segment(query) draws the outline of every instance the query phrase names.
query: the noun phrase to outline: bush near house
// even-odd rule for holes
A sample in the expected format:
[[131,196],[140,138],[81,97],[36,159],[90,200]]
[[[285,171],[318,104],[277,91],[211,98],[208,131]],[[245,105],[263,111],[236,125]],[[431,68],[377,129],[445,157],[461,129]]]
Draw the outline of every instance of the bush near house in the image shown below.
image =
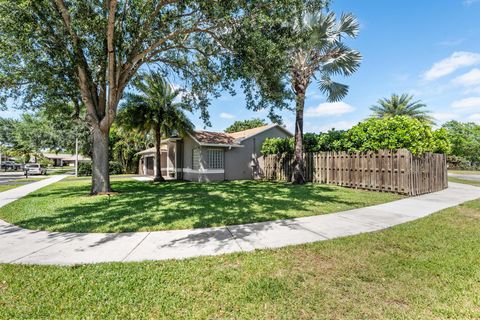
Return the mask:
[[[375,151],[383,149],[408,149],[414,154],[421,154],[427,152],[446,153],[450,152],[451,146],[445,129],[432,130],[431,126],[427,122],[405,116],[397,116],[389,118],[371,118],[359,123],[346,131],[333,129],[325,133],[306,133],[304,136],[304,151],[309,152],[332,151],[349,151],[354,152],[371,151]],[[262,146],[262,154],[267,155],[272,154],[293,153],[293,138],[283,139],[275,138],[273,139],[267,139]]]
[[353,151],[374,151],[384,149],[392,149],[394,150],[404,148],[409,150],[414,154],[422,154],[428,152],[445,153],[449,153],[450,149],[450,144],[445,130],[441,129],[434,131],[427,122],[416,119],[406,116],[397,116],[389,118],[372,118],[362,122],[349,129],[343,143],[344,150]]
[[[78,176],[91,176],[92,174],[92,163],[90,162],[83,162],[78,164]],[[109,171],[110,175],[119,174],[125,173],[125,170],[122,164],[118,162],[114,161],[110,161],[109,164]]]
[[[323,133],[305,133],[303,140],[304,151],[307,152],[334,151],[339,151],[344,150],[342,145],[346,132],[347,131],[333,129]],[[294,137],[290,138],[272,138],[266,139],[262,147],[261,151],[264,155],[273,154],[293,153],[294,149]]]

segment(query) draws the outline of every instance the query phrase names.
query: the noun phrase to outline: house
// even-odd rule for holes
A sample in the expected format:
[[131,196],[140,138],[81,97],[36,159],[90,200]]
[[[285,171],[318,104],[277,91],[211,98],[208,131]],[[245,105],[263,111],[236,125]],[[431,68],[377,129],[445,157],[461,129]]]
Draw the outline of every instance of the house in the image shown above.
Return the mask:
[[[273,124],[239,132],[229,133],[202,131],[195,131],[184,137],[173,137],[163,140],[161,147],[161,173],[163,177],[171,179],[194,181],[245,180],[263,178],[263,159],[260,150],[265,138],[284,138],[294,136],[281,125]],[[140,152],[139,173],[145,175],[155,175],[155,147]]]
[[[51,160],[53,164],[53,166],[74,166],[76,157],[75,154],[49,153],[42,153],[42,156],[47,159]],[[78,155],[78,161],[81,162],[90,162],[91,160],[90,158],[80,155]],[[36,162],[36,157],[33,157],[33,161]]]

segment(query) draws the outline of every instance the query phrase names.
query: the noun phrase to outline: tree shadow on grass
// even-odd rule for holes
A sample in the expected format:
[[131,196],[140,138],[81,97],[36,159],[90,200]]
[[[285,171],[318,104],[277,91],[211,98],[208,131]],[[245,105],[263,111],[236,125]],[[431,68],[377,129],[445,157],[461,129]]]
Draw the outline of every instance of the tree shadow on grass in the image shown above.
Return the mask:
[[[169,182],[157,184],[127,180],[113,182],[113,188],[120,193],[112,197],[105,196],[88,198],[84,201],[71,204],[61,205],[53,212],[17,221],[16,224],[26,228],[47,230],[77,232],[121,232],[184,229],[240,224],[298,217],[296,213],[303,211],[302,216],[332,212],[332,206],[342,209],[349,209],[365,205],[363,201],[356,201],[340,195],[339,188],[333,186],[308,184],[303,186],[294,186],[286,183],[246,181],[201,183],[187,182]],[[67,203],[69,199],[86,196],[89,190],[89,184],[64,184],[28,196],[34,204],[36,199],[50,199]],[[322,211],[322,206],[329,207]]]

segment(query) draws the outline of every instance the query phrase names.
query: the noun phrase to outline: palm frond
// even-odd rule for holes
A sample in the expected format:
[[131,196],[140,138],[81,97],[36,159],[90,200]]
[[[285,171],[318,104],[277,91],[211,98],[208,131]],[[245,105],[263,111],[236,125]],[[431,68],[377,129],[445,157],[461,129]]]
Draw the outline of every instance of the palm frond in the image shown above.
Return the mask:
[[338,83],[333,81],[327,76],[323,76],[319,84],[319,88],[321,92],[327,95],[327,100],[330,102],[336,102],[342,100],[348,93],[348,86],[344,84]]
[[405,93],[401,95],[395,94],[391,94],[390,98],[383,98],[378,100],[377,105],[370,106],[370,110],[373,112],[373,116],[380,117],[393,117],[398,115],[402,115],[407,116],[432,123],[433,125],[433,118],[429,115],[430,111],[424,109],[428,106],[420,100],[413,100],[413,96]]

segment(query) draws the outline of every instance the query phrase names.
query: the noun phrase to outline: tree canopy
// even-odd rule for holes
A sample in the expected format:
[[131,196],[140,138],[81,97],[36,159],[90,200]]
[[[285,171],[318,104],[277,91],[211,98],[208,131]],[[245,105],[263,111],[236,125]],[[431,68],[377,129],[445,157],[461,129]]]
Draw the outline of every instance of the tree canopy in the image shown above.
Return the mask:
[[467,123],[464,123],[453,120],[441,125],[446,131],[449,139],[452,145],[451,154],[458,157],[465,159],[466,161],[480,166],[480,125],[471,122]]
[[127,128],[146,134],[150,133],[154,136],[156,153],[155,162],[156,174],[153,180],[157,182],[165,180],[161,174],[161,144],[162,136],[168,137],[175,133],[184,135],[193,130],[194,126],[187,116],[186,112],[191,112],[192,108],[189,104],[178,100],[183,89],[174,89],[172,85],[165,80],[159,72],[153,72],[150,74],[144,75],[136,79],[134,84],[136,92],[127,93],[125,102],[120,112],[118,120],[121,125]]
[[240,120],[236,121],[231,125],[225,129],[226,134],[227,133],[232,133],[260,127],[268,124],[267,123],[264,119],[256,118],[252,118],[254,119]]
[[79,115],[84,108],[84,119],[89,125],[93,139],[93,160],[92,193],[110,191],[108,171],[108,132],[115,119],[118,105],[127,87],[140,69],[145,66],[157,69],[184,84],[190,94],[183,97],[191,106],[200,110],[201,117],[208,123],[208,111],[209,99],[219,95],[222,89],[233,92],[233,81],[241,79],[247,98],[247,103],[261,109],[285,105],[285,83],[279,75],[279,60],[290,39],[283,30],[285,23],[304,5],[302,0],[230,0],[224,1],[194,0],[105,0],[101,1],[85,0],[0,0],[0,105],[6,106],[7,101],[21,101],[22,107],[42,107],[47,101],[49,105],[73,103]]
[[19,120],[9,119],[0,119],[0,144],[9,149],[12,153],[24,157],[27,161],[30,155],[46,152],[74,152],[75,148],[75,139],[79,138],[80,153],[88,155],[91,149],[91,143],[87,128],[81,123],[62,113],[57,114],[53,114],[43,111],[39,111],[35,113],[23,113]]

